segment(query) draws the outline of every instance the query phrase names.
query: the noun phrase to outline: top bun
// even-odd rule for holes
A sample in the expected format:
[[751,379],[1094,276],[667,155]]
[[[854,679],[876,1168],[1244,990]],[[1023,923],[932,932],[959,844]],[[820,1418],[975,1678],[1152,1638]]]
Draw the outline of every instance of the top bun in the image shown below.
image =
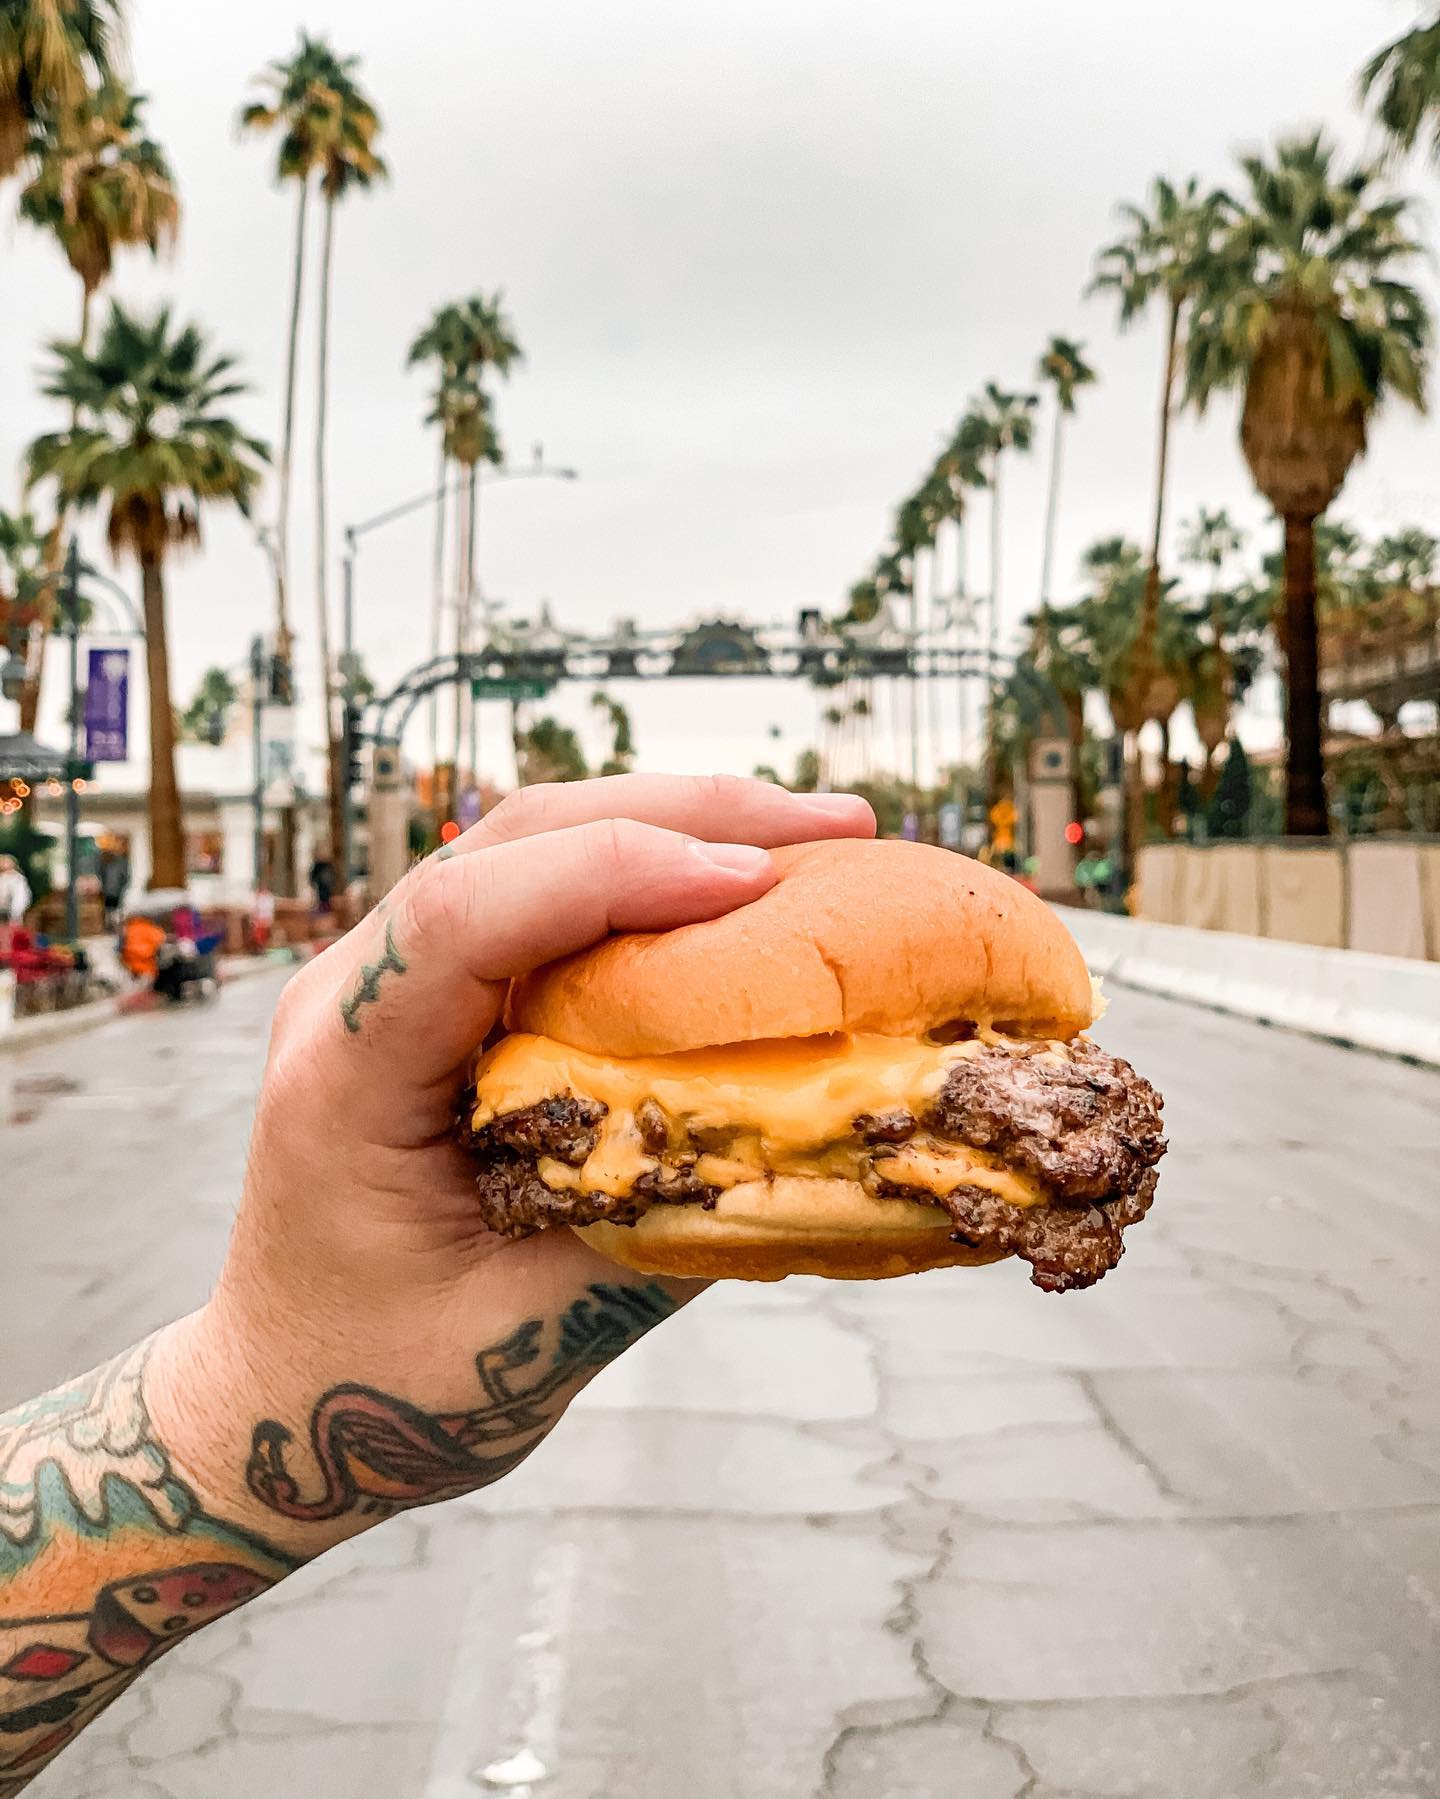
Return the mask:
[[764,897],[719,918],[663,932],[618,936],[548,966],[513,985],[508,1012],[510,1029],[538,1033],[585,1051],[625,1058],[757,1040],[845,1032],[916,1036],[963,1020],[993,1023],[1017,1034],[1067,1039],[1090,1024],[1094,1011],[1089,975],[1081,953],[1057,913],[1012,879],[954,852],[910,842],[847,839],[790,846],[772,852],[779,880]]

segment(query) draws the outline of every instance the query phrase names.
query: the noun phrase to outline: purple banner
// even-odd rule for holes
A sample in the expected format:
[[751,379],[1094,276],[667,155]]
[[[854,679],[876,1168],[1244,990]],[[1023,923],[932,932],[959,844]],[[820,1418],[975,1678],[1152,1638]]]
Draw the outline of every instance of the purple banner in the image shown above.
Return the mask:
[[97,762],[125,762],[128,758],[128,698],[129,650],[124,648],[91,648],[88,652],[88,671],[84,708],[86,759]]

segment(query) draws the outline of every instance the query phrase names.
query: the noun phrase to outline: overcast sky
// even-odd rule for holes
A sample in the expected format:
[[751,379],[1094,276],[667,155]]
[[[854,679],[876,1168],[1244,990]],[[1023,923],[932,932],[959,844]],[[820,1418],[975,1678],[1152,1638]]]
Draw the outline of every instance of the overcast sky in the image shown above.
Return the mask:
[[[524,612],[548,595],[562,620],[593,629],[624,613],[654,624],[715,612],[778,621],[807,606],[835,607],[880,546],[893,509],[981,382],[1024,385],[1050,332],[1081,337],[1100,372],[1073,432],[1059,540],[1063,592],[1083,546],[1101,534],[1142,533],[1149,506],[1160,321],[1118,337],[1109,306],[1081,294],[1118,200],[1142,195],[1155,172],[1226,179],[1233,149],[1321,120],[1351,147],[1366,142],[1352,92],[1359,63],[1414,16],[1400,0],[1211,0],[1203,9],[1136,0],[889,0],[616,0],[497,5],[494,0],[252,0],[244,7],[196,7],[193,0],[133,0],[133,73],[179,174],[186,216],[179,254],[158,268],[133,255],[120,266],[116,290],[131,300],[165,295],[241,356],[255,390],[243,413],[258,434],[276,436],[294,202],[271,186],[272,147],[236,139],[232,121],[254,71],[291,48],[301,24],[355,55],[384,118],[390,185],[346,205],[340,220],[334,325],[332,519],[357,521],[425,489],[435,470],[422,380],[403,368],[406,343],[434,305],[478,288],[502,289],[527,361],[499,394],[498,420],[513,455],[542,439],[548,456],[581,469],[579,484],[517,483],[485,504],[480,557],[484,587]],[[776,754],[765,727],[783,725],[782,760],[811,738],[814,700],[802,687],[628,689],[646,765],[743,768]],[[53,246],[6,219],[0,236],[0,462],[13,500],[21,445],[55,415],[32,391],[44,339],[75,329],[78,287]],[[183,698],[206,663],[238,661],[270,602],[263,561],[241,524],[218,516],[171,584],[176,690]],[[366,540],[359,591],[360,645],[377,676],[391,680],[425,653],[430,525],[417,517]],[[1377,528],[1413,520],[1440,530],[1435,427],[1397,416],[1381,422],[1341,501],[1343,512]],[[1218,503],[1270,534],[1235,446],[1233,417],[1222,410],[1177,435],[1172,518]],[[1038,456],[1011,481],[1006,577],[1011,616],[1035,601],[1044,470]],[[305,650],[311,643],[310,407],[302,405],[292,580]],[[302,343],[302,396],[312,385],[313,332]],[[1403,178],[1429,200],[1435,178],[1416,168]],[[583,692],[559,708],[586,717]]]

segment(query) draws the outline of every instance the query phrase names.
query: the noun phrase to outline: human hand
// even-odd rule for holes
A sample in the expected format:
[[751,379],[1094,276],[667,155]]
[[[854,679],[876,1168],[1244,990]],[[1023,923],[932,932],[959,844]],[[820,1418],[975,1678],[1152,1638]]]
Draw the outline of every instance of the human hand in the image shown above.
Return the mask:
[[698,1288],[700,1283],[650,1280],[607,1261],[568,1231],[504,1242],[477,1222],[471,1164],[454,1139],[455,1106],[478,1045],[498,1020],[509,979],[616,930],[661,929],[718,915],[759,897],[774,881],[765,848],[817,838],[873,834],[870,808],[853,796],[797,796],[763,781],[629,776],[523,791],[411,873],[368,919],[294,978],[278,1006],[241,1211],[218,1291],[208,1306],[156,1340],[145,1384],[152,1414],[208,1503],[304,1555],[393,1511],[486,1484],[512,1468],[537,1443],[584,1380]]

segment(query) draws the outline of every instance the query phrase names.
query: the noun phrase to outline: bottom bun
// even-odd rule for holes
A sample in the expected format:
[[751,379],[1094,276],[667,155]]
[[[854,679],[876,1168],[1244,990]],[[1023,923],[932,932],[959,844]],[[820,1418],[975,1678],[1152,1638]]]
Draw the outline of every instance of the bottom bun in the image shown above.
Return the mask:
[[767,1182],[745,1182],[723,1193],[711,1211],[697,1205],[656,1205],[631,1227],[602,1223],[576,1228],[576,1234],[610,1259],[641,1272],[679,1277],[770,1281],[801,1273],[844,1279],[881,1279],[947,1266],[977,1266],[1004,1259],[999,1253],[951,1241],[951,1221],[938,1207],[902,1200],[874,1199],[856,1181],[782,1176]]

